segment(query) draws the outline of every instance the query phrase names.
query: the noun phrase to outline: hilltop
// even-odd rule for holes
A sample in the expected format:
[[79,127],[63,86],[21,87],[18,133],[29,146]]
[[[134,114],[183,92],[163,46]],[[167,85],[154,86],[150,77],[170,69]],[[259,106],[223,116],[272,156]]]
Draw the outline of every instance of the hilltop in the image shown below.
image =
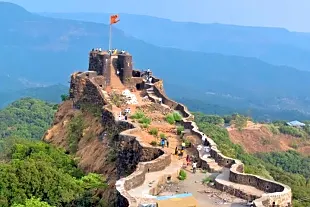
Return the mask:
[[[269,206],[275,204],[281,207],[289,206],[292,201],[291,187],[273,181],[271,176],[265,168],[264,174],[254,167],[258,163],[242,163],[238,157],[227,155],[227,149],[222,150],[222,146],[215,143],[220,136],[205,137],[202,131],[197,126],[192,115],[185,106],[170,99],[165,93],[163,80],[155,77],[153,71],[143,71],[135,69],[133,65],[132,54],[126,51],[109,51],[98,49],[92,49],[89,54],[89,64],[88,71],[73,73],[71,77],[69,99],[59,106],[52,128],[48,130],[43,139],[53,145],[64,148],[66,152],[76,157],[79,161],[79,165],[84,171],[100,173],[109,178],[109,187],[101,194],[111,203],[115,202],[116,206],[125,206],[135,207],[141,204],[156,204],[168,202],[173,202],[173,199],[166,201],[160,201],[160,196],[170,195],[181,196],[179,191],[171,190],[171,186],[178,186],[178,180],[186,179],[186,173],[191,173],[190,165],[186,165],[185,158],[190,157],[206,175],[206,179],[212,180],[214,184],[212,189],[218,193],[222,191],[232,195],[229,202],[233,205],[239,205],[253,199],[256,206]],[[218,206],[216,201],[212,198],[201,196],[199,192],[209,190],[207,186],[199,185],[200,190],[193,188],[184,196],[191,197],[191,202],[201,205]],[[193,175],[188,177],[189,182],[180,183],[191,187],[196,178],[195,172]],[[221,194],[219,198],[226,201],[226,194]],[[182,187],[189,191],[189,187]],[[261,176],[252,175],[253,173]]]
[[[210,104],[221,104],[230,103],[230,107],[240,106],[243,110],[248,108],[277,110],[294,109],[304,114],[309,112],[308,96],[310,73],[283,66],[275,66],[253,58],[242,57],[200,52],[195,52],[155,46],[138,39],[114,27],[113,32],[113,47],[129,50],[136,58],[135,67],[143,69],[150,68],[157,71],[158,75],[165,78],[165,82],[168,83],[167,90],[168,94],[191,99],[211,100]],[[69,75],[79,68],[87,67],[86,51],[91,47],[105,47],[104,39],[108,43],[108,25],[98,23],[50,18],[31,14],[15,9],[16,17],[21,13],[20,17],[13,21],[3,15],[0,21],[3,26],[0,41],[0,58],[5,61],[0,62],[0,74],[8,74],[13,78],[23,78],[31,82],[48,83],[65,83]],[[175,89],[183,86],[186,90],[181,92]],[[29,15],[36,20],[29,21]],[[11,57],[20,60],[14,62]]]

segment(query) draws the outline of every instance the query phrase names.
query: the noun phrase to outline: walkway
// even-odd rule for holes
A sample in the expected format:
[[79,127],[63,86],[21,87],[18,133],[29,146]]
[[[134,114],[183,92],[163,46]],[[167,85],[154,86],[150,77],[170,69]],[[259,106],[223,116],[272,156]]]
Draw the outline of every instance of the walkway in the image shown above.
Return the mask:
[[229,181],[229,177],[230,171],[228,168],[224,168],[222,173],[216,177],[216,181],[226,186],[233,186],[233,188],[238,189],[245,193],[245,194],[252,195],[259,197],[261,197],[264,193],[264,192],[254,187],[246,185],[236,183]]
[[[154,196],[149,195],[151,194],[150,190],[157,187],[159,181],[162,181],[163,177],[163,176],[167,175],[169,176],[170,175],[177,174],[181,168],[182,166],[182,161],[181,161],[174,159],[169,166],[167,166],[164,170],[155,172],[147,173],[146,174],[144,183],[140,186],[129,191],[128,191],[131,196],[138,198],[154,198]],[[164,184],[166,183],[164,180],[164,183],[160,183],[160,184]]]
[[114,89],[124,90],[125,88],[125,87],[122,83],[119,76],[116,75],[116,70],[113,64],[113,59],[118,58],[114,56],[111,56],[111,88]]

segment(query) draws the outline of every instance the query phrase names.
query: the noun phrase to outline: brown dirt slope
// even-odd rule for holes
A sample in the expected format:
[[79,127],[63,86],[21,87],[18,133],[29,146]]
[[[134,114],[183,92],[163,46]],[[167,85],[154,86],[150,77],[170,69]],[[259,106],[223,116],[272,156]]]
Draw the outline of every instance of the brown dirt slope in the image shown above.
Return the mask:
[[228,130],[230,138],[233,143],[241,145],[245,150],[245,151],[249,153],[266,152],[281,151],[294,150],[293,145],[298,145],[297,151],[302,153],[305,155],[310,155],[310,143],[299,138],[294,137],[289,135],[279,134],[276,135],[271,132],[266,125],[257,125],[253,124],[249,125],[244,129],[240,131],[236,129],[229,128]]
[[[85,112],[83,115],[85,121],[87,125],[83,132],[83,136],[80,141],[78,145],[78,151],[76,152],[76,156],[78,160],[79,166],[84,172],[93,172],[105,175],[107,179],[108,177],[109,189],[104,193],[106,198],[110,198],[112,201],[115,196],[115,188],[113,187],[116,181],[116,167],[114,163],[107,161],[110,152],[107,140],[100,141],[99,138],[104,129],[100,122],[100,120]],[[60,105],[58,110],[55,116],[53,125],[46,133],[42,139],[47,142],[52,144],[57,147],[61,147],[67,150],[69,149],[69,144],[67,138],[67,126],[71,119],[79,113],[82,113],[78,110],[73,109],[72,101],[67,101]]]

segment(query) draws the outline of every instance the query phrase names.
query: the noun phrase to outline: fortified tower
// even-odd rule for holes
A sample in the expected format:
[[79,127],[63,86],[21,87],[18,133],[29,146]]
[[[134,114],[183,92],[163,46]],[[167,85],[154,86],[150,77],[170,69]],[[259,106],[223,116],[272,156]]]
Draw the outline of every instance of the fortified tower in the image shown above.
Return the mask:
[[127,53],[123,54],[119,54],[118,57],[118,65],[117,67],[120,72],[120,78],[122,82],[124,85],[128,85],[129,84],[131,79],[132,79],[133,70],[132,63],[132,56],[130,54],[126,54]]
[[106,81],[105,85],[108,86],[110,85],[111,81],[111,58],[109,54],[105,51],[92,50],[90,53],[89,58],[89,71],[93,71],[97,72],[97,75],[101,75],[105,77],[105,81]]
[[107,51],[102,51],[97,49],[91,51],[89,55],[89,66],[88,71],[95,71],[98,76],[103,76],[105,81],[106,82],[102,84],[106,86],[111,86],[115,82],[120,82],[125,86],[130,86],[133,75],[132,56],[128,53],[123,51],[121,52],[115,51],[111,54]]

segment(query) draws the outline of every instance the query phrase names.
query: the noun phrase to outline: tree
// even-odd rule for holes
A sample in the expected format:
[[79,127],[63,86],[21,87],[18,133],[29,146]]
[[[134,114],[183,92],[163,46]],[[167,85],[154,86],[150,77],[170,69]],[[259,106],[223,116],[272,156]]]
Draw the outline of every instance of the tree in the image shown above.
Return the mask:
[[237,114],[232,122],[235,126],[237,128],[240,130],[241,130],[245,127],[247,126],[247,122],[248,118],[244,116]]
[[65,94],[62,94],[61,96],[61,100],[64,101],[66,101],[70,99],[69,95]]

